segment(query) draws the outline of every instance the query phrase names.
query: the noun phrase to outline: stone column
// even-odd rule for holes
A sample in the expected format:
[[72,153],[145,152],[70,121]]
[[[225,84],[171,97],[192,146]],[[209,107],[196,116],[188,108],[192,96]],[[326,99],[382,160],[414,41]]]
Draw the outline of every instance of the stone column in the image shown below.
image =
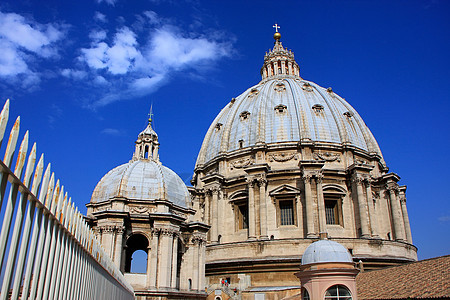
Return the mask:
[[163,228],[165,229],[161,229],[160,238],[161,242],[160,243],[158,270],[158,287],[170,288],[171,284],[171,274],[172,258],[173,236],[174,232],[170,229]]
[[368,221],[367,202],[367,201],[364,196],[363,187],[364,177],[356,173],[354,173],[352,177],[353,182],[356,187],[358,207],[359,209],[359,214],[361,230],[361,237],[364,238],[369,238],[370,236]]
[[211,224],[210,219],[209,221],[210,213],[210,199],[211,201],[210,192],[208,191],[206,191],[204,198],[204,222],[209,225]]
[[292,64],[292,63],[290,60],[288,63],[288,69],[289,75],[293,75]]
[[199,253],[198,278],[198,290],[203,290],[205,287],[205,275],[206,251],[206,244],[204,239],[203,238],[199,238],[199,242],[198,249]]
[[406,238],[407,242],[412,244],[412,237],[409,219],[406,204],[406,198],[405,191],[406,187],[403,188],[405,189],[400,188],[399,195],[402,212],[403,219],[405,230]]
[[218,207],[219,189],[218,187],[214,187],[212,188],[211,189],[212,195],[211,212],[212,216],[211,225],[211,242],[213,243],[217,243],[218,241]]
[[317,199],[318,206],[319,226],[319,234],[320,238],[327,238],[326,218],[325,207],[324,199],[323,194],[323,185],[322,187],[323,179],[323,174],[319,171],[316,175],[316,179]]
[[147,286],[156,288],[156,281],[158,274],[158,256],[159,236],[160,232],[159,229],[152,229],[151,250],[149,254],[151,255],[150,258],[150,267],[147,268]]
[[114,261],[118,268],[121,268],[121,261],[123,249],[122,250],[123,238],[124,227],[122,226],[118,226],[116,229],[116,237],[115,250]]
[[268,239],[267,230],[267,214],[266,193],[266,188],[267,180],[265,176],[266,175],[262,176],[258,179],[259,190],[259,194],[260,222],[260,239]]
[[307,232],[307,238],[312,238],[316,237],[314,222],[314,217],[313,202],[311,188],[311,174],[307,173],[304,173],[302,177],[304,181],[305,191],[305,202],[306,210]]
[[370,223],[371,230],[372,232],[372,236],[376,238],[379,238],[378,222],[377,213],[375,210],[371,187],[371,181],[369,177],[365,180],[366,186],[366,192],[368,207]]
[[199,254],[200,256],[199,249],[199,241],[198,237],[193,237],[192,240],[193,261],[193,265],[192,268],[193,272],[192,281],[192,289],[195,290],[199,290],[200,286],[199,285],[199,269],[200,259]]
[[396,183],[388,183],[387,188],[389,192],[390,198],[392,218],[394,227],[395,240],[404,241],[405,241],[405,230],[400,203],[397,197],[396,193],[398,189],[398,187]]
[[178,265],[178,236],[176,233],[173,237],[172,254],[172,262],[171,281],[171,286],[173,289],[177,289],[177,277]]
[[254,182],[253,178],[249,178],[247,179],[248,185],[248,191],[249,189],[248,196],[248,223],[249,230],[248,239],[255,239],[256,237],[256,232],[255,227],[256,223],[255,212],[255,207],[254,186]]

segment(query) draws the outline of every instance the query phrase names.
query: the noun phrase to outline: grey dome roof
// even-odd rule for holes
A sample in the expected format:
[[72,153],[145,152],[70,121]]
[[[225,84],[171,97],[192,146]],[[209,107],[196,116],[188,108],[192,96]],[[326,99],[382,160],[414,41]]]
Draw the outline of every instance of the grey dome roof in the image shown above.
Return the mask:
[[260,83],[248,89],[222,109],[211,125],[206,135],[197,159],[197,166],[206,163],[220,154],[239,149],[241,139],[243,148],[253,146],[259,142],[267,144],[285,142],[297,142],[301,140],[307,140],[351,146],[370,152],[381,154],[378,144],[363,120],[352,106],[330,89],[326,89],[312,82],[304,80],[298,76],[278,75],[261,81]]
[[114,197],[121,197],[138,200],[153,200],[160,199],[167,200],[181,207],[186,207],[189,200],[189,194],[186,186],[179,176],[174,172],[160,163],[149,159],[140,159],[138,160],[133,160],[128,163],[118,166],[107,173],[100,181],[95,188],[91,199],[91,203],[102,202]]
[[305,251],[302,257],[302,265],[310,264],[314,263],[333,262],[353,262],[352,257],[349,252],[345,247],[338,243],[333,241],[327,240],[320,240],[311,244]]

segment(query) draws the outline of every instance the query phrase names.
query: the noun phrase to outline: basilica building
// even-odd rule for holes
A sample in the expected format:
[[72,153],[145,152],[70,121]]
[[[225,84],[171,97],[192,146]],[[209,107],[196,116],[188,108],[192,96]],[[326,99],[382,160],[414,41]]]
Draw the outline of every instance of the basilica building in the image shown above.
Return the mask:
[[[172,298],[205,297],[217,300],[239,297],[243,299],[274,299],[301,293],[299,268],[304,253],[311,244],[320,240],[331,240],[348,249],[352,260],[361,264],[368,270],[417,260],[417,248],[413,245],[406,203],[406,187],[398,184],[400,176],[389,171],[376,140],[356,110],[330,88],[324,88],[301,77],[300,67],[294,59],[294,53],[282,45],[279,32],[274,35],[274,46],[264,57],[260,82],[233,99],[221,110],[207,131],[197,159],[191,187],[186,187],[175,173],[161,164],[158,157],[159,143],[150,121],[147,128],[139,134],[131,161],[112,170],[103,177],[95,189],[88,207],[88,217],[101,242],[136,289],[137,295]],[[131,258],[135,250],[145,250],[148,254],[146,275],[130,273]]]

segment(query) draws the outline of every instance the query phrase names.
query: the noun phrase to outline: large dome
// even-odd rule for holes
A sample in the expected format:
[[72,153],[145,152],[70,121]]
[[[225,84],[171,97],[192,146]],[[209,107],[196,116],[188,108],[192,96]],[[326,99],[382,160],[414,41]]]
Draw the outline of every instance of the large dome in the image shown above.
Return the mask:
[[[211,125],[204,139],[197,161],[197,166],[202,165],[219,155],[241,148],[252,147],[259,143],[269,144],[274,143],[308,141],[323,143],[329,143],[359,148],[365,151],[382,155],[375,139],[363,120],[352,106],[341,97],[334,93],[331,88],[326,89],[312,82],[304,80],[294,71],[289,74],[289,69],[279,74],[268,75],[263,66],[263,80],[258,84],[248,89],[223,108]],[[279,53],[293,56],[292,52],[284,50],[280,44],[281,49],[275,49],[265,57],[275,53]],[[295,64],[293,58],[291,64]]]
[[189,193],[186,186],[179,176],[170,169],[162,165],[159,160],[158,153],[159,144],[157,134],[152,128],[150,121],[147,128],[139,134],[136,144],[136,149],[132,160],[109,171],[100,181],[95,188],[91,199],[91,203],[97,203],[108,200],[112,198],[119,197],[136,200],[167,200],[179,206],[186,207],[190,198]]

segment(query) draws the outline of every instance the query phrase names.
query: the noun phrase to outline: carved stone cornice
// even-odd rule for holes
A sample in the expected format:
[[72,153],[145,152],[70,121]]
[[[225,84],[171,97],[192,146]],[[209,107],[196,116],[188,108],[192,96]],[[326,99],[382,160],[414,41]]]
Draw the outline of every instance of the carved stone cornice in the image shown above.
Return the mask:
[[179,230],[174,228],[156,227],[157,228],[152,228],[152,234],[154,234],[162,236],[178,236],[180,232]]
[[102,226],[98,226],[95,228],[98,232],[107,233],[115,233],[113,232],[123,233],[125,229],[124,226],[118,225],[104,225]]
[[397,183],[395,182],[388,182],[385,187],[386,187],[386,190],[391,191],[397,192],[399,191],[399,187]]

